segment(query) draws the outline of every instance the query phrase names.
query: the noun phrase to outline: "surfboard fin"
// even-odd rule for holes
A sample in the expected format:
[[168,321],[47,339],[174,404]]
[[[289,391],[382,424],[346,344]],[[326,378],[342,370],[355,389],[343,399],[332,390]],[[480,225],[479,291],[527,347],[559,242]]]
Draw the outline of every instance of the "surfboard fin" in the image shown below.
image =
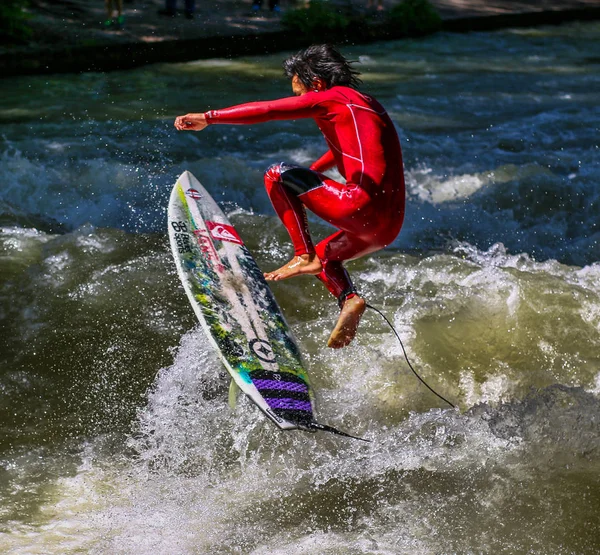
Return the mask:
[[240,392],[240,389],[236,382],[232,379],[230,383],[228,399],[228,403],[231,409],[231,410],[235,410],[237,404],[237,400]]
[[350,438],[366,442],[371,442],[371,440],[364,438],[357,437],[347,433],[339,430],[333,427],[313,421],[307,425],[307,429],[317,431],[323,431]]

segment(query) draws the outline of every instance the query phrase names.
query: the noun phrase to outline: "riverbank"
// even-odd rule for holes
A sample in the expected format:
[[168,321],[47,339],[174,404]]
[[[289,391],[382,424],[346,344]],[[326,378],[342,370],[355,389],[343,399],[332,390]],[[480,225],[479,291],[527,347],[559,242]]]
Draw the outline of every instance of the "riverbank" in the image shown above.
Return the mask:
[[[30,8],[32,36],[28,44],[0,48],[0,75],[7,77],[16,75],[121,70],[157,62],[179,62],[205,58],[262,54],[305,46],[309,42],[305,37],[292,35],[282,27],[280,14],[269,11],[265,5],[259,12],[252,12],[252,0],[221,0],[209,2],[197,2],[194,20],[185,18],[182,13],[174,18],[157,14],[164,5],[164,0],[124,0],[125,25],[121,28],[105,26],[106,15],[103,0],[63,0],[59,1],[35,0]],[[600,19],[600,0],[490,0],[431,0],[443,19],[443,30],[454,32],[497,29],[502,27],[559,24],[567,21]],[[383,24],[386,13],[398,0],[384,0],[384,12],[367,12],[366,1],[350,0],[343,5],[365,19],[368,31],[357,40],[355,36],[335,37],[336,42],[345,43],[398,38],[393,29]],[[292,0],[281,0],[281,11],[293,9]]]

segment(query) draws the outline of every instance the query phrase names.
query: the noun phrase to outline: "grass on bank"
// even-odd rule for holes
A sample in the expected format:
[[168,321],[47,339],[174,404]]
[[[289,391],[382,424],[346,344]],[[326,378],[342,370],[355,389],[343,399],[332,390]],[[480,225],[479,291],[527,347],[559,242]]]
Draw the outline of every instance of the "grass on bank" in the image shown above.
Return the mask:
[[25,42],[31,37],[32,32],[28,24],[29,15],[26,11],[28,4],[28,0],[0,0],[0,29],[2,29],[2,33],[0,33],[0,43],[9,44],[17,44]]
[[[370,37],[371,33],[368,15],[356,13],[347,5],[334,4],[328,0],[311,0],[306,6],[288,11],[282,16],[282,24],[288,31],[300,34],[310,40],[321,41],[324,35],[336,39],[347,36],[351,33],[354,38],[377,38]],[[419,36],[435,32],[442,28],[442,20],[437,11],[428,0],[404,0],[383,15],[378,26],[379,31],[397,38],[412,36]]]

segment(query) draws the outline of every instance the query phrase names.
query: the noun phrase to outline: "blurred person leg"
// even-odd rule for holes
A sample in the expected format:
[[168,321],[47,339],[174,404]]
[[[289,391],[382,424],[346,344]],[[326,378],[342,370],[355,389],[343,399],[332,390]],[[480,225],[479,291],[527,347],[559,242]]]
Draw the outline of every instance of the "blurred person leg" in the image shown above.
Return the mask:
[[195,8],[195,0],[185,0],[185,17],[188,19],[192,19],[194,18]]
[[156,12],[160,15],[168,17],[174,17],[176,14],[176,0],[165,0],[165,8],[157,11],[159,12]]

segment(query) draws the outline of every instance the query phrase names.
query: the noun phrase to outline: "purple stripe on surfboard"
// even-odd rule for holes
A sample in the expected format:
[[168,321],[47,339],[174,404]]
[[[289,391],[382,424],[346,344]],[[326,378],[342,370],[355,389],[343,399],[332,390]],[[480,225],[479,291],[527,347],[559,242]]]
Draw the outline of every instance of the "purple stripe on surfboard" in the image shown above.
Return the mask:
[[267,398],[266,400],[270,407],[274,409],[281,409],[296,410],[312,412],[311,402],[305,401],[300,401],[292,399],[285,399]]
[[254,385],[260,390],[263,389],[282,390],[298,392],[308,392],[308,387],[304,384],[293,382],[289,382],[273,380],[262,379],[253,380]]

